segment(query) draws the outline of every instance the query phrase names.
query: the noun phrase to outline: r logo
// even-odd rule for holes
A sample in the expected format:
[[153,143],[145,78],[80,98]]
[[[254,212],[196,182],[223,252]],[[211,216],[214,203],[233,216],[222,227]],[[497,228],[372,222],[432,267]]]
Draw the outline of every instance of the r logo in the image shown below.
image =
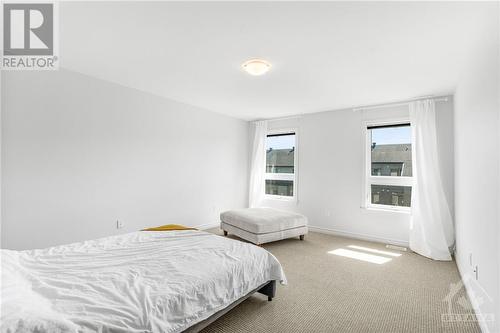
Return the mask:
[[18,4],[10,3],[4,5],[3,11],[4,33],[3,39],[4,43],[4,56],[33,55],[53,55],[54,51],[54,25],[53,4],[36,3],[28,4]]

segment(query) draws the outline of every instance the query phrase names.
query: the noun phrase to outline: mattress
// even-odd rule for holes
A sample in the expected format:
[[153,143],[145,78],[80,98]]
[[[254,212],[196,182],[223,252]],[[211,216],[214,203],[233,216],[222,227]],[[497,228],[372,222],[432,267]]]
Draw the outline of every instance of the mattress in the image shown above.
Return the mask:
[[279,232],[284,230],[307,226],[307,218],[303,215],[297,213],[268,208],[250,208],[244,209],[233,210],[221,213],[220,217],[221,221],[225,223],[246,231],[256,234],[261,234],[275,232]]
[[21,251],[1,250],[2,270],[0,332],[180,332],[214,314],[269,280],[277,280],[284,284],[286,279],[278,259],[264,249],[249,244],[200,231],[187,230],[162,232],[152,231],[136,232],[89,241],[37,250]]

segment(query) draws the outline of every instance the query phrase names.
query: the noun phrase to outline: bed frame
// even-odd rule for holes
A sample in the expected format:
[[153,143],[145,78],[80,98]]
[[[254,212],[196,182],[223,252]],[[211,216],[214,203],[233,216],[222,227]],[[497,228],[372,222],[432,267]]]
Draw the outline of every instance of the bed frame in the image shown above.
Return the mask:
[[199,332],[228,312],[245,300],[257,292],[265,295],[268,297],[268,301],[272,301],[276,294],[276,280],[271,280],[258,287],[250,292],[246,295],[235,301],[225,308],[217,312],[208,318],[192,326],[184,331],[186,333],[195,333]]

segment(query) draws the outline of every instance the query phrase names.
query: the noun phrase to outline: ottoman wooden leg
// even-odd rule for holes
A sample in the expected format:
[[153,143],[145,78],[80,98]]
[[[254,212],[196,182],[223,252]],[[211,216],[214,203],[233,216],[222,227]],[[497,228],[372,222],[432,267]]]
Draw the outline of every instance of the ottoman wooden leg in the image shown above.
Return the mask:
[[228,234],[228,232],[224,230],[223,233],[224,231],[224,236],[227,236]]
[[299,238],[302,242],[303,241],[305,236],[306,235],[300,235]]

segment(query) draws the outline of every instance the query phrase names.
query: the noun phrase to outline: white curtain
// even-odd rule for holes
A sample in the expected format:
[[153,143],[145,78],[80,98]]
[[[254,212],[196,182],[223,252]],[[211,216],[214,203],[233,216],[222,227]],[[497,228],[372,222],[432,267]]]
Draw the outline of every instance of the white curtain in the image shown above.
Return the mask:
[[263,197],[265,189],[265,181],[264,177],[266,171],[265,167],[266,159],[266,148],[267,126],[267,121],[258,121],[254,123],[255,127],[255,132],[254,136],[251,160],[250,180],[249,187],[249,206],[250,208],[259,206]]
[[451,260],[450,248],[454,243],[454,235],[452,218],[446,197],[443,188],[439,165],[437,146],[436,121],[435,102],[431,100],[415,101],[410,104],[410,117],[412,128],[412,143],[413,155],[412,168],[414,182],[412,190],[411,208],[412,212],[410,234],[410,248],[414,251],[429,258],[437,260]]

